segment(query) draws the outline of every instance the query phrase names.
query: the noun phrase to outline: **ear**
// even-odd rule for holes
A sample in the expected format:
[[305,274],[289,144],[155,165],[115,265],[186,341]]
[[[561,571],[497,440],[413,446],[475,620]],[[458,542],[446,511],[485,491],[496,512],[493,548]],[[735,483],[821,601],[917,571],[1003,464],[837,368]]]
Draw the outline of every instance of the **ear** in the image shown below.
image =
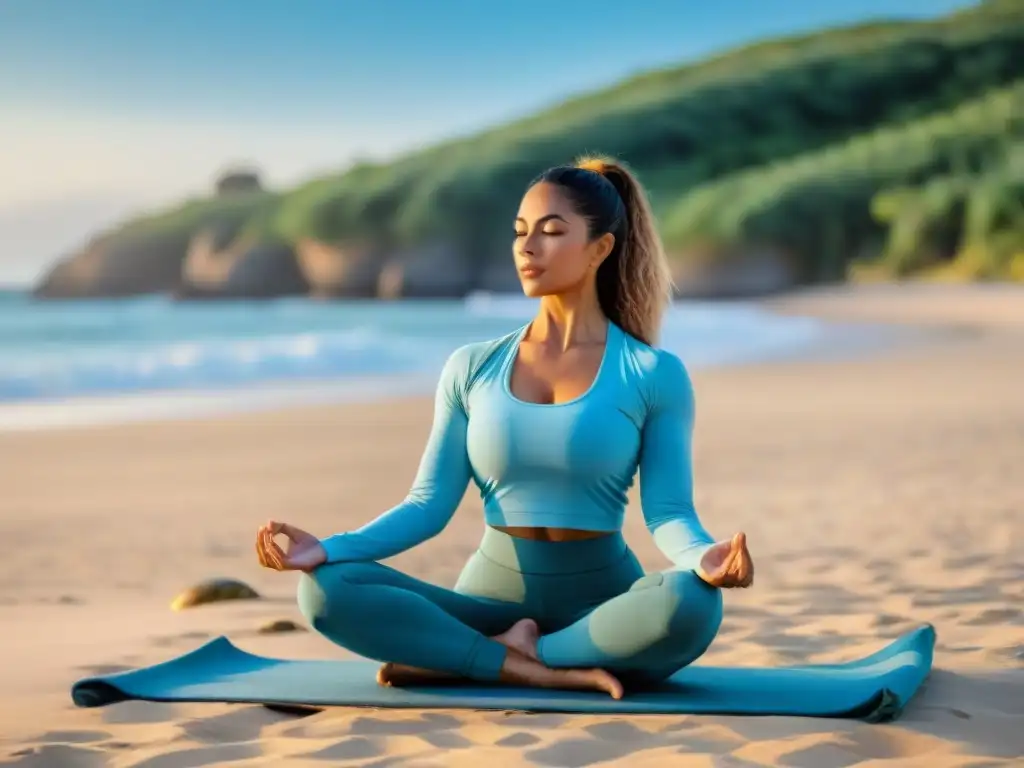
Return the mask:
[[590,246],[591,252],[591,263],[596,267],[600,265],[611,253],[615,244],[615,236],[608,232],[593,240]]

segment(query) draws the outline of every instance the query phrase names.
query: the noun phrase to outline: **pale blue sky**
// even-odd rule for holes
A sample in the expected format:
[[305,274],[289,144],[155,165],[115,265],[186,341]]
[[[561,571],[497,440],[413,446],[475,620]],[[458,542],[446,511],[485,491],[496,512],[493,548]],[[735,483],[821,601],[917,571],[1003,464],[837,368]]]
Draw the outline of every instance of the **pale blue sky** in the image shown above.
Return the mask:
[[519,0],[55,0],[0,0],[0,274],[0,282],[30,279],[61,250],[72,246],[98,224],[206,187],[220,166],[237,161],[255,161],[273,183],[287,184],[360,155],[384,155],[505,120],[641,71],[700,57],[755,39],[884,16],[919,17],[940,14],[967,4],[953,0],[759,0],[639,0],[632,6],[624,0]]

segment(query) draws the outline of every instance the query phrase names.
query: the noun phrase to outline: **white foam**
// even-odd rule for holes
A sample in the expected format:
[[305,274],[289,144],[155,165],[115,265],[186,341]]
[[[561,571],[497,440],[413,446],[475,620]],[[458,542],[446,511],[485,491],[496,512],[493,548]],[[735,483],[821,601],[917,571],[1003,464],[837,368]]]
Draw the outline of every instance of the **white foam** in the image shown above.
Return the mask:
[[[63,428],[173,418],[189,418],[294,405],[368,400],[432,391],[440,366],[453,348],[469,341],[497,336],[532,318],[539,302],[522,296],[475,294],[460,305],[359,306],[306,304],[213,308],[150,303],[61,308],[23,304],[7,315],[5,329],[24,326],[26,342],[0,358],[0,413],[1,431]],[[749,302],[689,302],[674,304],[666,315],[660,344],[678,355],[692,368],[790,356],[842,336],[834,327],[809,318],[774,315]],[[97,327],[82,340],[64,335],[80,320],[92,320]],[[131,333],[133,324],[155,318],[150,335]],[[73,322],[55,323],[51,313],[74,314]],[[35,331],[22,314],[37,312]]]
[[0,404],[0,432],[19,432],[96,427],[104,425],[205,418],[222,415],[273,410],[290,407],[356,402],[368,402],[427,393],[435,386],[437,376],[417,375],[398,377],[365,377],[324,382],[275,384],[232,390],[179,391],[154,391],[121,395],[79,397]]

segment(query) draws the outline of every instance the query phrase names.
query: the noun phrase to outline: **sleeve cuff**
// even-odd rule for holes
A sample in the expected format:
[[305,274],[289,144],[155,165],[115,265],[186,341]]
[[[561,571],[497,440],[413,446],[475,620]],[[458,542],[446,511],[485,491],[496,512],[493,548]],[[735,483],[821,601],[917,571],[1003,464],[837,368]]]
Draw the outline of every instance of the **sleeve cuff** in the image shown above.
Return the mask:
[[326,564],[341,562],[352,559],[352,557],[349,534],[345,533],[337,534],[319,540],[327,555]]
[[691,547],[678,554],[674,561],[678,569],[683,571],[690,570],[696,572],[700,572],[700,565],[704,555],[716,544],[712,543],[710,544],[702,544]]

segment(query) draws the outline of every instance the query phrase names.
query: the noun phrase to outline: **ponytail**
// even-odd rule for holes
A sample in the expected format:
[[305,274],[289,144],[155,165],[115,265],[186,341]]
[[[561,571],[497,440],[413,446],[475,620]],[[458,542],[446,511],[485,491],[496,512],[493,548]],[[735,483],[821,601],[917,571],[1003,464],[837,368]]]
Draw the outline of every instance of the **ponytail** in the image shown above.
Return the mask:
[[629,334],[649,345],[656,343],[664,314],[671,300],[673,288],[669,267],[646,194],[641,184],[626,166],[609,158],[601,157],[583,157],[573,166],[561,166],[545,172],[534,183],[542,181],[555,184],[565,189],[579,211],[589,222],[592,238],[611,232],[615,240],[612,251],[597,270],[596,280],[598,298],[603,311],[609,319]]

